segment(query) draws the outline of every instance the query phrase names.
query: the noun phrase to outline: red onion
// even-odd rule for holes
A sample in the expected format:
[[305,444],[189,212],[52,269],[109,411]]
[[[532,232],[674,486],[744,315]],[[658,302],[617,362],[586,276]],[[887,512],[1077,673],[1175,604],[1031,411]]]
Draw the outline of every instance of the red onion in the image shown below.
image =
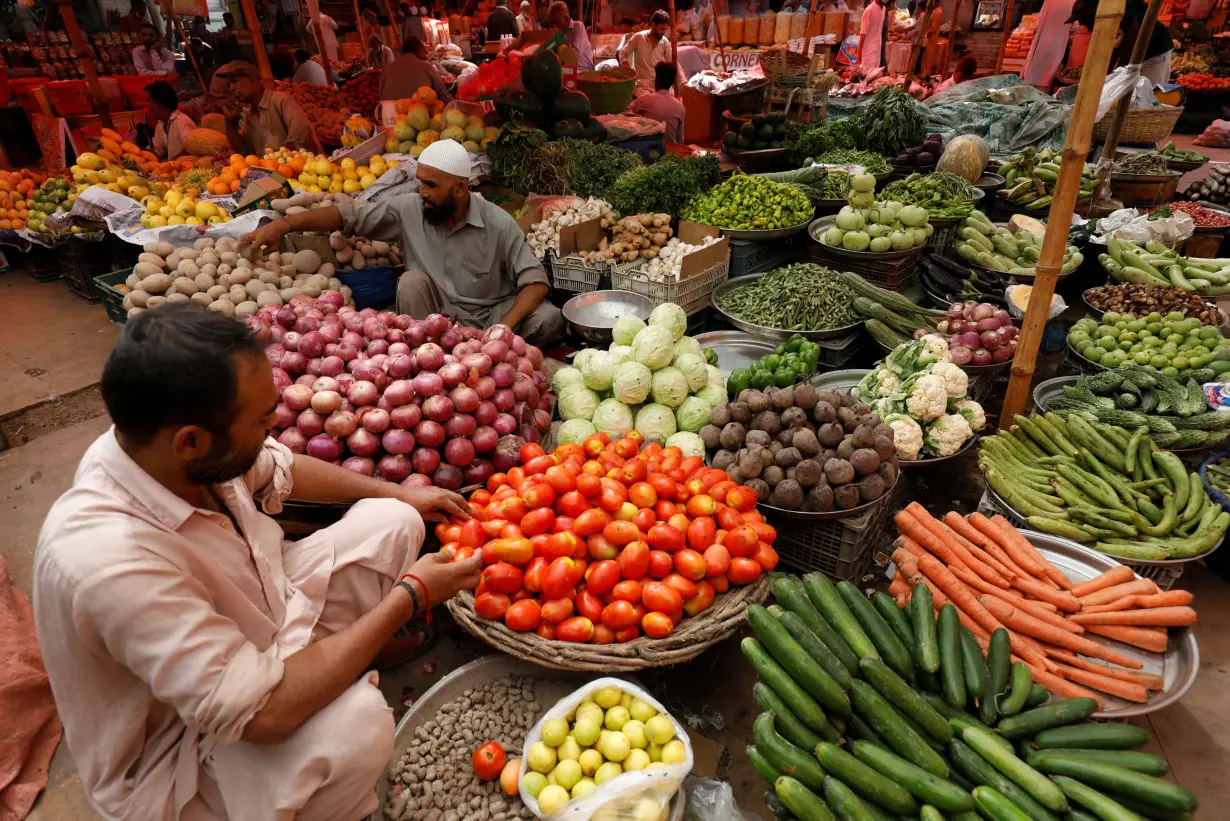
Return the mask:
[[964,365],[970,363],[972,356],[972,351],[968,348],[960,345],[950,346],[949,350],[953,363],[957,365]]
[[409,477],[411,470],[410,460],[404,455],[398,454],[390,454],[380,458],[377,468],[380,478],[392,482],[401,482]]
[[279,324],[273,324],[270,328],[270,341],[275,344],[279,344],[283,341],[284,337],[287,332],[285,328]]
[[255,340],[263,344],[270,341],[272,336],[269,322],[259,317],[252,316],[245,319],[251,335]]
[[293,328],[297,315],[292,307],[285,306],[278,311],[276,317],[278,324],[288,330]]
[[462,437],[469,437],[477,431],[477,423],[471,415],[458,413],[449,417],[445,424],[446,436],[451,439]]
[[335,438],[341,439],[347,437],[357,429],[358,421],[355,415],[351,411],[339,410],[330,415],[325,421],[324,427],[326,433]]
[[508,388],[501,388],[494,393],[492,400],[498,410],[505,412],[510,411],[516,402],[515,396],[512,390]]
[[416,360],[420,368],[431,371],[436,371],[445,363],[443,350],[437,345],[433,343],[425,343],[417,348],[415,352]]
[[490,401],[482,400],[473,413],[477,422],[481,425],[491,425],[499,413],[498,408]]
[[444,443],[445,437],[444,427],[437,422],[429,419],[423,419],[414,429],[414,437],[417,442],[427,447],[438,447]]
[[517,425],[516,419],[511,415],[507,413],[499,413],[491,425],[502,437],[511,434],[516,429]]
[[491,340],[482,345],[481,352],[494,361],[501,361],[509,349],[508,345],[501,340]]
[[297,351],[302,338],[302,334],[294,331],[288,331],[284,336],[281,342],[283,348],[288,351]]
[[455,438],[449,440],[445,446],[445,458],[448,463],[458,467],[468,466],[474,459],[476,455],[474,445],[467,438]]
[[490,372],[493,366],[492,359],[485,354],[479,353],[469,353],[462,356],[461,363],[468,375],[481,377]]
[[489,376],[483,376],[474,383],[473,387],[482,400],[490,399],[494,394],[497,387],[494,379]]
[[357,347],[347,342],[343,341],[337,345],[336,351],[336,355],[345,362],[351,362],[356,360],[360,352]]
[[391,416],[389,412],[379,408],[364,408],[362,412],[357,414],[360,424],[366,429],[374,433],[381,433],[389,429],[391,421]]
[[427,336],[438,339],[451,328],[451,322],[446,316],[437,313],[430,315],[423,320],[422,326]]
[[494,469],[492,465],[489,461],[480,458],[473,461],[473,463],[467,467],[463,468],[463,476],[464,480],[467,485],[476,484],[483,485],[493,475]]
[[412,321],[406,331],[406,335],[405,339],[408,344],[415,348],[426,342],[428,335],[422,323],[417,321]]
[[336,391],[330,390],[323,390],[318,392],[314,393],[311,402],[312,409],[321,414],[326,416],[340,409],[342,401],[342,395]]
[[432,475],[432,484],[438,487],[448,490],[456,490],[461,487],[462,479],[461,471],[453,465],[442,463]]
[[524,339],[514,333],[512,336],[510,344],[511,349],[520,357],[525,355],[526,349],[526,343]]
[[535,409],[532,414],[533,419],[532,423],[540,432],[545,433],[549,430],[551,422],[551,414],[545,410],[541,409]]
[[543,361],[543,353],[538,347],[531,345],[527,345],[524,354],[536,368],[540,368]]
[[401,406],[409,403],[414,398],[414,393],[412,385],[410,381],[400,379],[391,382],[384,391],[382,398],[386,401],[393,407]]
[[388,353],[390,359],[396,356],[407,356],[410,354],[411,350],[410,346],[403,341],[390,342]]
[[985,365],[992,364],[992,356],[990,352],[984,348],[979,347],[973,350],[971,358],[971,364],[976,365]]
[[338,391],[340,386],[336,379],[331,376],[325,376],[321,375],[311,385],[312,390],[316,392],[327,391]]
[[454,407],[458,413],[469,414],[474,413],[479,407],[481,401],[476,391],[468,386],[463,385],[459,385],[452,390],[450,394]]
[[393,317],[393,325],[399,330],[406,331],[414,320],[410,316],[400,314]]
[[452,402],[448,397],[441,394],[429,397],[425,399],[422,407],[423,415],[434,421],[444,423],[453,413],[454,407]]
[[518,359],[514,366],[518,373],[528,376],[534,372],[534,367],[528,358],[523,357]]
[[381,354],[372,354],[368,360],[369,366],[383,372],[388,359],[387,354],[379,353]]
[[340,392],[347,393],[350,387],[357,381],[353,375],[344,371],[335,376],[335,378],[338,383]]
[[342,467],[353,472],[368,476],[373,476],[375,469],[375,464],[370,457],[351,456],[343,461]]
[[324,428],[324,417],[315,411],[309,408],[301,412],[297,418],[296,425],[300,431],[309,437],[317,435],[323,432]]
[[377,387],[373,382],[359,379],[356,374],[357,381],[351,386],[347,392],[347,397],[358,406],[369,405],[374,405],[379,397],[379,391]]
[[296,454],[306,454],[307,436],[296,427],[289,427],[276,437],[280,443]]
[[370,307],[366,307],[359,311],[359,315],[365,319],[377,316],[377,312],[374,308]]
[[408,430],[412,429],[421,421],[422,415],[420,406],[409,403],[394,408],[390,413],[391,426]]
[[284,389],[282,393],[282,400],[289,408],[295,411],[301,411],[306,409],[310,406],[314,392],[310,386],[305,385],[293,384]]
[[305,371],[313,376],[321,376],[321,361],[318,357],[313,359],[309,359],[306,366]]
[[376,404],[375,407],[390,413],[390,415],[394,407],[389,401],[385,399],[383,394]]
[[298,347],[298,351],[309,358],[319,357],[322,353],[326,341],[324,336],[318,331],[313,330],[304,334],[299,341]]
[[307,445],[307,455],[327,461],[337,459],[343,454],[343,448],[341,443],[327,435],[322,433],[309,439]]
[[381,444],[388,453],[395,454],[409,454],[414,448],[416,443],[413,434],[409,431],[391,428],[382,435]]
[[403,486],[408,487],[432,487],[432,481],[430,476],[419,473],[413,473],[399,484]]
[[476,340],[464,340],[459,342],[451,349],[451,353],[462,360],[467,355],[479,352],[481,348],[481,343]]
[[438,371],[446,390],[451,389],[465,381],[467,374],[467,370],[464,365],[457,363],[449,363],[442,366]]
[[412,465],[415,472],[421,474],[430,474],[434,472],[439,465],[441,460],[439,452],[435,448],[419,447],[412,452],[411,457]]
[[477,453],[485,453],[493,450],[496,446],[500,435],[491,427],[486,424],[477,428],[470,437],[470,439]]
[[425,397],[429,397],[443,393],[444,389],[444,384],[442,378],[436,373],[425,370],[417,374],[412,382],[415,393]]
[[294,426],[298,416],[298,412],[291,408],[284,402],[279,402],[275,409],[274,415],[276,427],[285,429]]
[[322,376],[335,377],[344,372],[345,368],[345,362],[340,356],[332,355],[326,355],[320,362],[320,371]]
[[548,380],[544,372],[540,370],[535,370],[531,375],[531,379],[535,388],[540,394],[548,392]]
[[518,436],[512,435],[503,435],[498,441],[497,445],[490,458],[495,470],[499,472],[505,472],[520,464],[520,448],[526,444],[526,440]]
[[297,351],[288,350],[283,355],[279,364],[288,374],[300,374],[305,372],[308,362],[307,358],[302,354]]
[[385,339],[376,339],[368,342],[365,349],[367,352],[373,356],[385,354],[388,350],[389,344]]
[[352,331],[346,331],[341,337],[340,342],[351,346],[358,350],[363,350],[366,342],[360,334]]
[[517,371],[510,365],[504,362],[500,362],[492,367],[491,374],[497,388],[506,388],[512,385]]
[[317,299],[317,303],[324,303],[331,306],[335,309],[340,310],[344,304],[344,297],[342,293],[337,291],[325,290]]
[[440,345],[446,349],[451,349],[461,341],[461,334],[458,326],[451,326],[440,338]]
[[360,427],[347,437],[346,444],[350,451],[357,456],[371,457],[379,452],[381,444],[380,437],[364,428]]
[[364,320],[362,333],[364,337],[370,340],[382,340],[387,334],[387,327],[385,323],[377,317],[369,317]]
[[317,330],[320,324],[320,319],[309,316],[302,316],[297,318],[293,329],[300,334],[305,334]]
[[301,374],[296,377],[294,384],[305,385],[310,387],[318,377],[317,375],[307,374]]
[[396,379],[401,379],[410,375],[412,365],[413,361],[408,354],[399,354],[397,355],[391,355],[387,363],[386,371],[391,378]]

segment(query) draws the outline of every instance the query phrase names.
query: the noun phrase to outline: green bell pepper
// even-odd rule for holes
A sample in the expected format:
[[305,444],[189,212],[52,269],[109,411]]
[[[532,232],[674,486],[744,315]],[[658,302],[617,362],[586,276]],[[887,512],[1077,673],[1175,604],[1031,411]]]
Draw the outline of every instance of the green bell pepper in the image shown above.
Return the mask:
[[754,372],[751,378],[751,387],[758,390],[762,390],[773,385],[775,380],[773,372],[766,369]]
[[752,374],[748,369],[740,368],[731,372],[727,380],[728,394],[732,400],[742,391],[750,387],[752,379]]
[[797,378],[797,371],[787,366],[782,366],[777,369],[774,374],[774,384],[779,388],[786,388],[792,386],[795,382]]

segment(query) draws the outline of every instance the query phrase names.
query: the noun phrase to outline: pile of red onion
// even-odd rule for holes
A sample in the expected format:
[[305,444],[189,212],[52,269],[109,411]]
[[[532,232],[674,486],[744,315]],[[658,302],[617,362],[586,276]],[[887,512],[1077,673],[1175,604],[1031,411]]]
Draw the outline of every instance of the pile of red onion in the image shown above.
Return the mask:
[[485,483],[490,476],[519,464],[518,450],[527,441],[538,441],[549,428],[553,404],[541,352],[501,324],[482,331],[456,324],[438,313],[421,320],[388,312],[344,307],[341,293],[327,291],[316,298],[297,296],[286,307],[266,306],[245,321],[265,347],[282,398],[276,409],[275,437],[295,453],[305,453],[360,473],[411,486],[433,485],[454,490],[466,485]]
[[954,303],[949,307],[947,315],[938,321],[937,330],[947,338],[952,361],[958,365],[985,365],[1006,363],[1014,357],[1017,345],[1018,328],[1014,326],[1007,311],[992,304],[969,301]]

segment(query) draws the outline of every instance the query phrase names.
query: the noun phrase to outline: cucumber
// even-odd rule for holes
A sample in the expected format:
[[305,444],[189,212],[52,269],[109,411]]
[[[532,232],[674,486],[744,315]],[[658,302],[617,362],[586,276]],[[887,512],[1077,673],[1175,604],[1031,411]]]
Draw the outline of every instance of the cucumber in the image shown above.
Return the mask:
[[837,779],[830,776],[825,778],[823,792],[825,800],[838,818],[842,821],[873,821],[873,817],[868,812],[860,798],[847,786]]
[[961,773],[977,785],[992,787],[1002,793],[1026,813],[1032,821],[1057,821],[1056,816],[1037,802],[1027,793],[993,767],[989,763],[961,741],[954,739],[949,748],[949,754],[955,771]]
[[855,756],[883,775],[890,777],[922,801],[937,807],[946,812],[960,812],[973,809],[973,801],[969,794],[955,785],[882,748],[864,741],[855,741],[850,745]]
[[1056,727],[1039,732],[1032,741],[1040,749],[1057,748],[1084,748],[1104,750],[1129,750],[1147,743],[1149,738],[1147,730],[1130,724],[1122,723],[1084,723],[1061,727]]
[[1101,819],[1080,810],[1070,809],[1066,817],[1066,821],[1101,821]]
[[753,724],[753,740],[756,747],[771,766],[780,773],[794,777],[814,789],[821,789],[825,773],[815,759],[808,753],[796,747],[779,735],[774,728],[773,714],[766,712],[760,714]]
[[967,792],[971,792],[977,785],[955,769],[950,766],[948,780],[952,782]]
[[877,806],[864,800],[863,806],[871,817],[876,821],[900,821],[900,817],[891,815],[885,812]]
[[973,792],[973,798],[977,809],[980,814],[991,821],[1029,821],[1029,816],[998,791],[991,787],[979,786]]
[[795,817],[771,788],[762,795],[762,801],[778,821],[793,821]]
[[746,748],[746,754],[749,761],[757,772],[765,779],[772,783],[782,774],[772,766],[755,745],[751,745]]
[[781,735],[797,746],[805,750],[813,750],[823,739],[806,727],[775,692],[763,682],[757,681],[753,686],[753,697],[762,710],[773,713],[775,720],[775,726]]
[[986,688],[988,673],[987,665],[980,648],[972,633],[964,625],[960,625],[958,630],[962,660],[962,667],[968,697],[979,698]]
[[1034,682],[1031,687],[1025,703],[1025,708],[1033,708],[1047,703],[1051,695],[1049,691],[1042,685]]
[[808,597],[823,617],[842,637],[848,646],[859,658],[868,657],[880,657],[877,649],[843,601],[841,596],[831,582],[822,573],[810,573],[803,577],[803,585]]
[[944,698],[949,705],[956,709],[964,709],[967,699],[960,647],[958,611],[952,604],[945,604],[940,608],[938,622],[938,642],[940,658],[940,672]]
[[1166,775],[1169,770],[1168,762],[1159,756],[1137,751],[1069,748],[1037,750],[1031,753],[1026,762],[1038,769],[1040,760],[1051,757],[1062,757],[1098,761],[1142,773],[1159,777]]
[[759,641],[751,637],[743,638],[740,646],[742,651],[752,664],[761,678],[794,712],[802,722],[815,733],[823,733],[827,720],[819,704],[778,665],[764,648]]
[[924,805],[920,813],[920,821],[945,821],[943,814],[936,808],[930,805]]
[[849,726],[846,734],[851,738],[864,740],[878,745],[887,748],[886,742],[880,737],[878,733],[853,712],[848,718]]
[[786,609],[778,608],[780,612],[775,614],[790,634],[824,669],[843,691],[849,688],[852,679],[849,671],[826,642],[810,629],[798,614]]
[[778,778],[774,785],[774,791],[793,815],[801,821],[838,821],[826,803],[797,779],[785,775]]
[[940,663],[933,599],[929,588],[921,582],[914,586],[911,602],[911,618],[916,646],[916,661],[922,670],[933,674],[939,671]]
[[1116,801],[1146,819],[1153,821],[1193,821],[1193,813],[1185,811],[1174,811],[1160,810],[1122,796],[1116,796]]
[[1050,728],[1071,725],[1086,719],[1098,710],[1098,703],[1094,699],[1079,697],[1064,700],[1055,704],[1036,708],[1001,720],[997,726],[998,731],[1005,737],[1011,739],[1032,736]]
[[1090,810],[1102,821],[1138,821],[1140,816],[1102,793],[1074,779],[1064,776],[1054,776],[1052,780],[1059,785],[1070,800]]
[[[851,676],[857,672],[858,657],[850,648],[842,637],[824,618],[809,597],[801,581],[793,577],[785,577],[775,580],[772,586],[774,597],[784,608],[799,617],[808,628],[820,638]],[[843,684],[843,689],[848,688],[848,684]]]
[[992,634],[986,658],[987,670],[988,674],[979,704],[979,717],[985,724],[993,724],[998,718],[997,698],[1006,691],[1011,667],[1011,658],[1010,636],[1005,628],[997,628]]
[[914,673],[909,651],[868,600],[853,584],[847,581],[842,581],[835,586],[839,594],[873,644],[879,656],[900,676],[908,681],[914,681]]
[[1018,713],[1023,707],[1032,689],[1032,674],[1028,666],[1022,662],[1012,662],[1010,675],[1011,683],[1008,693],[998,698],[996,706],[1001,716],[1010,717]]
[[1115,798],[1122,796],[1146,806],[1168,811],[1193,812],[1197,806],[1196,797],[1189,791],[1172,782],[1113,765],[1096,761],[1056,758],[1043,758],[1041,765],[1044,772],[1053,775],[1069,776],[1091,787],[1105,791]]
[[962,740],[993,767],[1015,783],[1043,806],[1054,812],[1062,812],[1067,810],[1067,801],[1062,791],[1045,776],[1014,755],[1006,752],[997,745],[989,733],[976,728],[968,728],[962,731]]
[[872,603],[878,613],[888,625],[909,654],[913,658],[915,651],[915,642],[912,630],[905,612],[897,606],[896,601],[891,597],[884,593],[878,591],[872,595]]
[[884,661],[875,659],[865,659],[860,662],[860,675],[903,714],[914,721],[928,736],[941,743],[947,743],[952,737],[952,729],[947,719],[930,706],[923,698],[891,669]]
[[947,776],[948,769],[944,759],[931,748],[920,734],[909,726],[895,708],[868,683],[857,679],[853,684],[850,693],[854,709],[888,744],[892,750],[896,751],[905,759],[942,778]]
[[[954,709],[939,696],[925,692],[922,696],[925,701],[938,712],[948,719],[954,735],[959,737],[961,732],[967,727],[973,726],[991,733],[992,728],[984,724],[974,717],[962,711]],[[1007,751],[1012,752],[1011,743],[999,736],[993,734],[992,737]]]
[[849,714],[850,700],[838,685],[789,633],[784,626],[761,605],[753,604],[748,606],[746,612],[749,623],[764,647],[796,683],[800,685],[825,708],[841,714]]
[[815,755],[824,769],[833,776],[841,780],[862,797],[888,811],[901,815],[910,815],[918,811],[918,805],[911,793],[891,778],[884,776],[833,743],[821,743],[815,750]]

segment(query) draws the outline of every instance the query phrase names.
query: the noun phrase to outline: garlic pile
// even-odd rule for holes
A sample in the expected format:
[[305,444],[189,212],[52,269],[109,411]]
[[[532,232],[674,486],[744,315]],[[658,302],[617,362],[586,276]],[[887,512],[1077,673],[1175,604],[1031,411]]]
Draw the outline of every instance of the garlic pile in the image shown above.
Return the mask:
[[561,229],[566,226],[579,224],[594,219],[602,219],[604,230],[614,224],[614,213],[609,204],[598,198],[591,197],[583,201],[574,201],[562,210],[550,204],[542,208],[542,219],[532,227],[526,238],[531,251],[540,259],[549,250],[558,255]]
[[619,263],[633,262],[642,259],[655,259],[673,234],[670,224],[670,214],[636,214],[621,219],[611,227],[611,237],[601,239],[598,250],[579,254],[590,265],[600,261],[609,261]]
[[644,269],[644,274],[650,279],[657,282],[678,281],[680,274],[682,262],[686,255],[717,242],[719,238],[707,237],[700,245],[695,245],[681,242],[678,238],[672,238],[661,248],[656,257],[651,259]]
[[343,235],[339,230],[329,235],[329,243],[341,269],[363,270],[367,267],[397,265],[401,263],[401,253],[397,244],[371,240],[363,237],[352,237]]

